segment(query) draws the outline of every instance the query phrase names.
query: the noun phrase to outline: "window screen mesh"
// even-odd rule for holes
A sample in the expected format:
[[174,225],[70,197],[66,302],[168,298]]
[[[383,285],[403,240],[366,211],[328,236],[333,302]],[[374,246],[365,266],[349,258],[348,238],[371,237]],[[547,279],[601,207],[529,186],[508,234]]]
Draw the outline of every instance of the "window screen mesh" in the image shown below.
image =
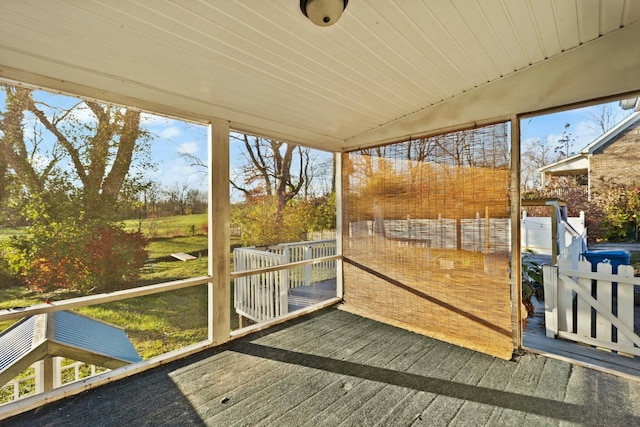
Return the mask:
[[509,129],[508,122],[484,127],[347,153],[343,157],[344,209],[344,300],[351,309],[446,341],[508,359],[512,352],[509,273],[510,228],[509,223]]

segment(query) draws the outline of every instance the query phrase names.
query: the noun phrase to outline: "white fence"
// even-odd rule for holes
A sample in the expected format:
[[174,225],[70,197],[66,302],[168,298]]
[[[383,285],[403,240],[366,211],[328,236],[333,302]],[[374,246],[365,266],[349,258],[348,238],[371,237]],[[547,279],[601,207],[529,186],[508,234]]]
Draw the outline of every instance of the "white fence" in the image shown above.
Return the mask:
[[634,277],[633,267],[626,265],[620,265],[616,274],[612,274],[612,264],[601,263],[597,264],[597,272],[592,272],[592,264],[587,261],[578,261],[576,266],[572,265],[572,260],[559,258],[557,266],[544,266],[545,316],[546,336],[554,338],[558,337],[631,355],[640,355],[640,337],[634,332],[634,286],[640,286],[640,278]]
[[[470,251],[488,253],[510,249],[510,218],[484,218],[478,213],[475,218],[462,219],[458,220],[449,218],[427,219],[410,218],[399,220],[358,221],[349,223],[349,237],[358,238],[379,235],[420,246],[444,249],[460,249]],[[527,217],[525,213],[521,221],[521,245],[523,250],[528,249],[538,254],[551,255],[553,242],[551,217]],[[578,217],[568,218],[568,226],[560,221],[558,225],[558,236],[562,236],[558,243],[558,254],[570,246],[573,239],[580,235],[586,243],[586,234],[584,212]]]
[[418,246],[445,249],[459,249],[486,253],[501,252],[507,250],[510,246],[510,218],[484,218],[477,214],[475,218],[463,219],[458,220],[446,218],[432,219],[418,219],[410,218],[403,220],[358,221],[349,224],[349,235],[352,239],[372,236],[380,234],[387,238],[405,242]]
[[[257,322],[269,320],[288,313],[289,289],[305,286],[331,279],[336,278],[336,260],[329,260],[303,266],[293,267],[285,270],[273,271],[234,278],[234,307],[239,315]],[[270,246],[263,249],[251,248],[236,248],[233,253],[235,270],[237,272],[266,268],[280,265],[332,256],[336,255],[336,239],[290,243]]]
[[[521,221],[521,245],[523,250],[530,250],[536,254],[551,255],[553,242],[551,217],[528,217],[524,211]],[[571,245],[572,238],[576,237],[575,234],[586,236],[585,219],[584,212],[581,212],[579,217],[568,217],[568,226],[563,222],[559,220],[558,227],[558,234],[559,238],[558,243],[558,253],[562,253],[564,249]]]
[[305,241],[333,240],[337,239],[337,234],[336,230],[323,230],[321,231],[307,232]]

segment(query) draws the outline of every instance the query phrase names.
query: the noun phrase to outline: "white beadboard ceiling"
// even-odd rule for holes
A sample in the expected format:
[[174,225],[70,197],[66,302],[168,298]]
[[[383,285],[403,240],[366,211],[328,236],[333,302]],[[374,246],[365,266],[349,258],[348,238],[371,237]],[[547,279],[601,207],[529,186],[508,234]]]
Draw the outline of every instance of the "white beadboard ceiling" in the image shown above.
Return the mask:
[[351,0],[340,21],[331,27],[316,27],[301,14],[298,0],[0,0],[0,78],[16,81],[199,121],[223,118],[234,128],[332,150],[342,150],[404,138],[409,135],[475,123],[597,98],[640,91],[640,0]]

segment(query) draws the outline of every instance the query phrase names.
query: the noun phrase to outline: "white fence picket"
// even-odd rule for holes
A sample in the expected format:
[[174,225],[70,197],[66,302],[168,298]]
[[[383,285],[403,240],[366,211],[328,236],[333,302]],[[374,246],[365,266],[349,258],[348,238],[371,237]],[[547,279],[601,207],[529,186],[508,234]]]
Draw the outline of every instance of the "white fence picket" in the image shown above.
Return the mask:
[[[617,289],[617,317],[625,324],[630,326],[632,331],[634,328],[634,286],[629,284],[618,284]],[[634,270],[632,266],[628,265],[618,265],[618,277],[634,277]],[[633,346],[633,339],[618,329],[617,340],[619,344]]]
[[[587,300],[578,293],[576,296],[576,324],[574,328],[579,336],[590,337],[591,335],[591,306]],[[591,295],[592,293],[592,284],[590,279],[582,277],[578,277],[578,285],[586,294]],[[591,264],[587,261],[580,261],[578,264],[578,270],[589,272],[591,271]],[[573,332],[570,329],[569,332]]]
[[[598,280],[596,285],[597,291],[596,299],[602,304],[604,311],[613,313],[613,282],[606,280]],[[612,324],[606,317],[596,311],[595,319],[596,327],[596,337],[604,341],[611,342],[612,340]],[[599,263],[597,266],[597,272],[609,276],[612,274],[612,266],[608,263]],[[591,268],[591,263],[586,262],[589,267],[589,272]]]

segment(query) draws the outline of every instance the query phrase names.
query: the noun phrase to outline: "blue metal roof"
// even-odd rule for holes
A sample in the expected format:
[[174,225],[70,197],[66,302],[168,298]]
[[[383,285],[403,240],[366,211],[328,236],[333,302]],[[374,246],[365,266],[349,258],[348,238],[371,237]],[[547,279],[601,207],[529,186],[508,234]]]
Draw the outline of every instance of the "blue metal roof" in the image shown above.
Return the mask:
[[[88,360],[93,355],[99,355],[104,360],[109,360],[127,363],[134,363],[142,360],[123,329],[76,313],[65,311],[61,311],[47,314],[31,316],[20,321],[0,333],[0,375],[7,374],[13,369],[24,364],[34,362],[28,356],[42,343],[46,341],[57,344],[55,355],[65,357],[65,347],[69,353],[71,358],[77,359],[78,349],[86,353]],[[33,340],[36,336],[43,338],[34,344]],[[36,322],[38,316],[47,318]]]
[[21,320],[0,334],[0,371],[11,365],[26,354],[32,349],[32,345],[35,327],[35,316]]
[[54,313],[55,328],[52,340],[58,343],[69,345],[113,358],[130,362],[137,362],[142,360],[136,351],[124,330],[97,320],[74,313],[65,311],[59,311]]

